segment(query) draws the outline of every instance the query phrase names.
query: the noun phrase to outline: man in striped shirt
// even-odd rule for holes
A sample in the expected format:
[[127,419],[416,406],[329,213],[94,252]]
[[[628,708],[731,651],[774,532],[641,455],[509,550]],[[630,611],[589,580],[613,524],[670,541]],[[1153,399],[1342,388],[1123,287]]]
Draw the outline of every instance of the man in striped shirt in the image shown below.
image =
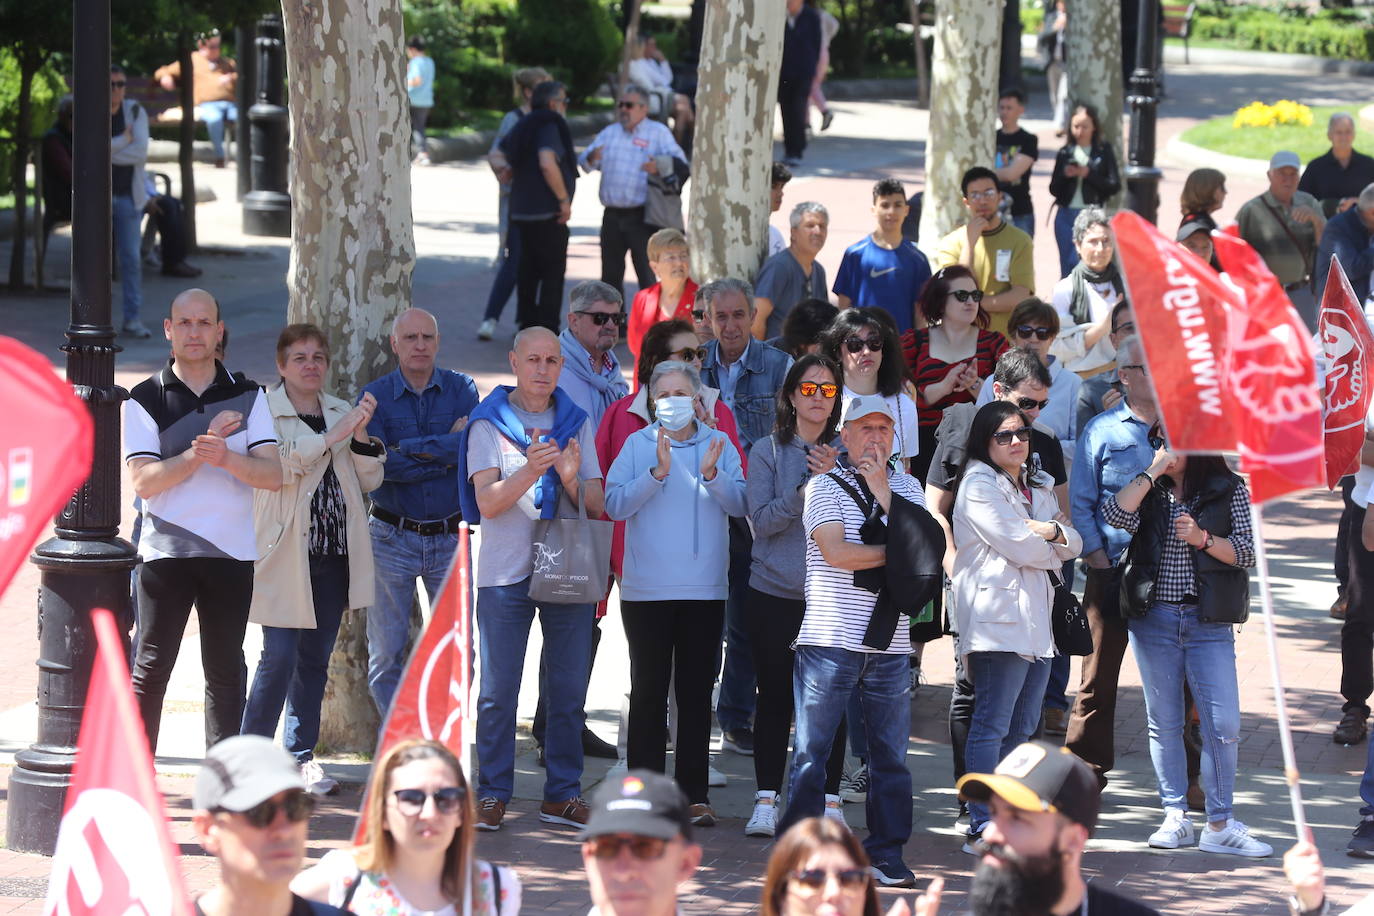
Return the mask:
[[796,643],[796,747],[787,809],[778,834],[801,818],[822,815],[826,762],[848,699],[857,687],[867,727],[871,781],[866,804],[869,835],[863,842],[872,862],[874,877],[886,886],[914,886],[914,876],[900,856],[912,828],[912,782],[905,760],[910,731],[908,656],[911,650],[908,627],[898,626],[887,648],[879,649],[862,644],[879,595],[855,583],[856,572],[883,568],[887,550],[879,543],[866,543],[862,533],[891,510],[894,495],[924,508],[925,500],[918,480],[891,466],[894,418],[883,396],[867,395],[853,398],[845,405],[840,436],[850,461],[830,474],[813,477],[806,485],[803,522],[807,534],[805,591],[806,611]]

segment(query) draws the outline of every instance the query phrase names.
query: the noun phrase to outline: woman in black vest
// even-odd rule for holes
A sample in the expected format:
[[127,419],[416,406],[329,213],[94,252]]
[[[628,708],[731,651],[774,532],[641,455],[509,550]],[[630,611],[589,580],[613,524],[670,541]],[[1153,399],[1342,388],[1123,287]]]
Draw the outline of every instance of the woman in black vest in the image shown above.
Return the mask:
[[1248,572],[1255,560],[1248,489],[1219,455],[1178,456],[1168,451],[1162,438],[1150,436],[1157,453],[1152,464],[1106,501],[1103,512],[1107,523],[1134,533],[1123,577],[1121,600],[1144,689],[1151,754],[1166,820],[1147,840],[1151,847],[1171,849],[1194,844],[1194,831],[1186,804],[1187,778],[1184,739],[1184,683],[1191,689],[1200,716],[1202,739],[1201,780],[1206,800],[1207,827],[1201,829],[1198,844],[1203,851],[1251,857],[1269,856],[1273,848],[1257,839],[1231,814],[1240,724],[1233,628],[1248,618]]

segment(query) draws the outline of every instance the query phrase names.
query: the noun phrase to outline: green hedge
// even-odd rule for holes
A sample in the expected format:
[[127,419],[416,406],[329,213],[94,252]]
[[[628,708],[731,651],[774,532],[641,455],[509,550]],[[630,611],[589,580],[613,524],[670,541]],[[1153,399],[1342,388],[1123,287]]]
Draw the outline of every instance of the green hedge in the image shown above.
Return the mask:
[[1235,7],[1214,3],[1199,6],[1193,25],[1192,37],[1198,40],[1219,42],[1248,50],[1314,55],[1333,59],[1374,60],[1374,27],[1363,12],[1348,10],[1321,10],[1312,15],[1304,8],[1277,8]]
[[[17,60],[9,49],[0,48],[0,194],[10,194],[13,190],[11,175],[15,146],[13,140],[18,112],[18,101],[20,85],[20,68]],[[31,110],[30,137],[40,136],[55,122],[57,105],[66,90],[61,74],[53,63],[49,61],[34,77],[31,95]]]

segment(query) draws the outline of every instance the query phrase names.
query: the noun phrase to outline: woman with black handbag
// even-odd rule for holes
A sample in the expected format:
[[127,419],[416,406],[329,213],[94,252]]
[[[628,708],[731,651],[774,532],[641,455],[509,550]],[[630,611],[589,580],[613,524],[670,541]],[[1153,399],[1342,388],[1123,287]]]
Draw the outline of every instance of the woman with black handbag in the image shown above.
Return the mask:
[[1248,488],[1219,455],[1177,456],[1168,451],[1162,438],[1151,437],[1157,452],[1152,464],[1103,504],[1105,521],[1135,534],[1122,580],[1121,601],[1145,694],[1150,750],[1166,819],[1147,841],[1151,847],[1171,849],[1194,844],[1195,834],[1186,806],[1187,783],[1184,738],[1184,683],[1191,689],[1200,717],[1202,737],[1202,780],[1208,824],[1197,843],[1203,851],[1249,857],[1269,856],[1273,848],[1251,836],[1247,827],[1232,816],[1233,791],[1238,758],[1240,715],[1233,628],[1248,618],[1248,572],[1255,561]]

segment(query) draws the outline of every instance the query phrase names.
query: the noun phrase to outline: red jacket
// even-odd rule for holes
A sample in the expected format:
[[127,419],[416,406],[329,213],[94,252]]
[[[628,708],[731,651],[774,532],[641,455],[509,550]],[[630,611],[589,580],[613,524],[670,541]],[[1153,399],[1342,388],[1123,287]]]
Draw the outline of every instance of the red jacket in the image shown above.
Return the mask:
[[[660,309],[661,282],[636,292],[629,312],[626,333],[626,343],[633,355],[637,367],[641,341],[645,334],[652,325],[664,320]],[[689,278],[686,282],[683,293],[672,315],[672,319],[682,319],[692,323],[692,309],[698,285]]]

